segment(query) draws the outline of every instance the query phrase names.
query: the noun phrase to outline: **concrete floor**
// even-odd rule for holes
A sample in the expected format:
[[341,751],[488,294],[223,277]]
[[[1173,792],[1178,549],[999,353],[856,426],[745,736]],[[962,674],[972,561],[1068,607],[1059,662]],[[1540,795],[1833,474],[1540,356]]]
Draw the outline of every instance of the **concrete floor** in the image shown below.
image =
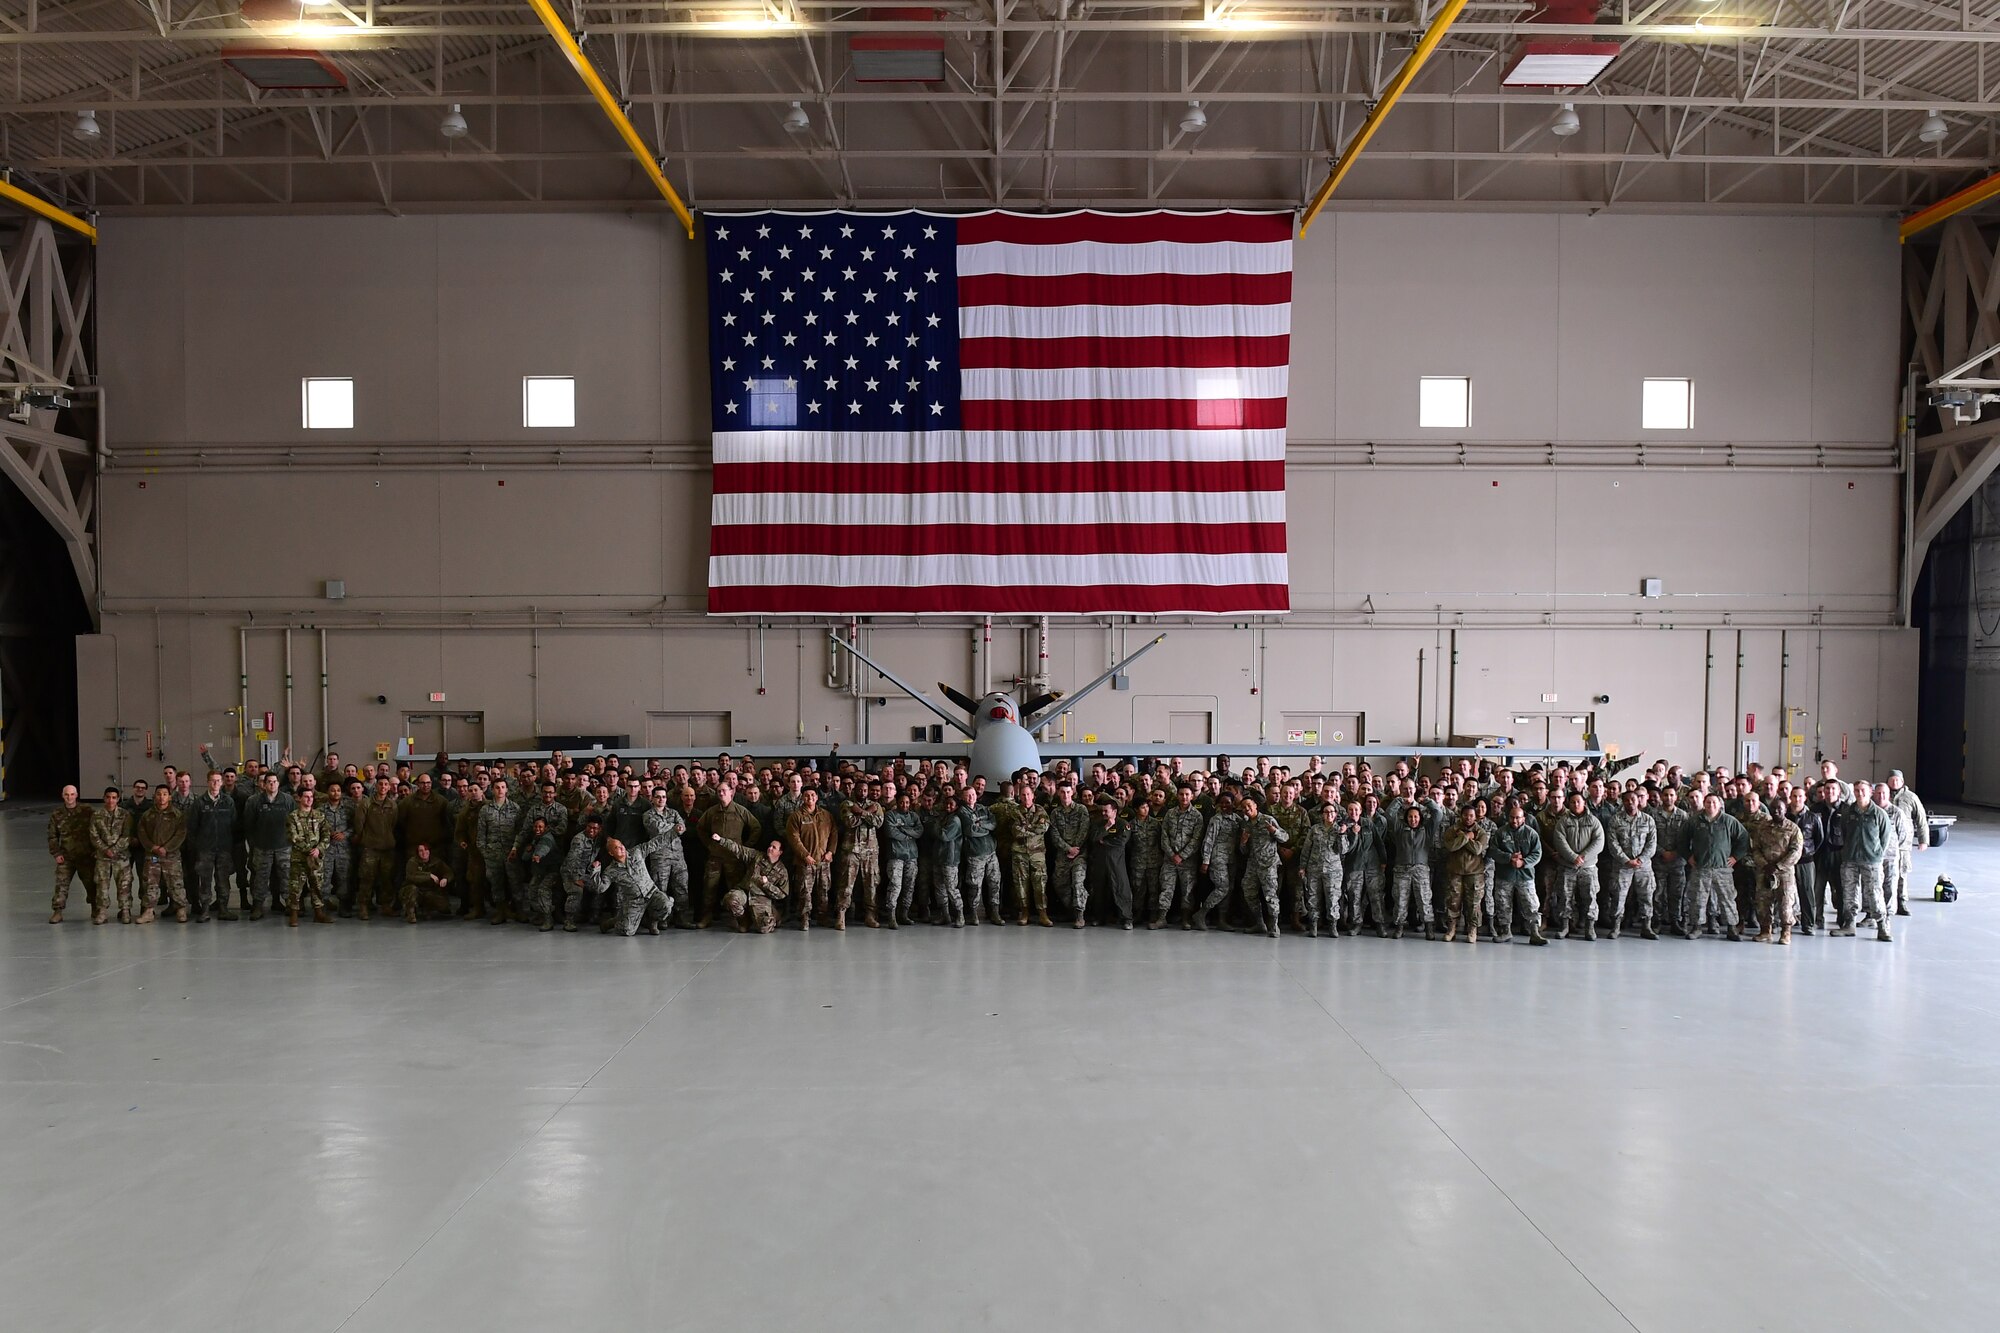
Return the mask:
[[48,1331],[700,1329],[1379,1329],[1992,1329],[2000,1302],[1992,1239],[2000,1230],[2000,820],[1974,819],[1917,864],[1924,885],[1947,870],[1967,893],[1956,906],[1917,903],[1893,945],[1815,937],[1788,948],[1668,940],[1524,947],[999,929],[612,938],[461,925],[249,924],[48,927],[43,811],[8,808],[0,817],[0,1296],[7,1328]]

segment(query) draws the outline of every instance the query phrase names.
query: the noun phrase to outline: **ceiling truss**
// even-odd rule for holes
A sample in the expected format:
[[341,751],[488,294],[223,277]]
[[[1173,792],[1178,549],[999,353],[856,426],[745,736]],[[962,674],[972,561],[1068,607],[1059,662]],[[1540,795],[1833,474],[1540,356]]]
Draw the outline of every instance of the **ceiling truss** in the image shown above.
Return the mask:
[[[1242,203],[1295,206],[1310,194],[1436,10],[1434,0],[1366,4],[1358,0],[950,0],[926,23],[831,0],[647,0],[564,5],[591,57],[680,192],[696,205],[1035,206]],[[1728,0],[1611,0],[1594,26],[1534,24],[1526,0],[1473,0],[1337,197],[1334,206],[1736,207],[1895,212],[1926,203],[2000,169],[2000,0]],[[380,210],[516,206],[650,208],[652,192],[553,50],[529,6],[507,0],[354,0],[321,8],[307,33],[244,26],[234,0],[40,0],[0,16],[0,164],[62,204],[82,212]],[[1583,35],[1623,41],[1624,52],[1589,90],[1514,90],[1499,86],[1500,58],[1522,35]],[[220,63],[219,50],[244,43],[318,47],[343,70],[350,87],[337,93],[258,91]],[[847,41],[901,31],[943,36],[948,77],[933,86],[856,83]],[[1561,104],[1574,102],[1584,129],[1566,140],[1550,131]],[[438,120],[456,104],[471,125],[465,138],[442,139]],[[1178,129],[1188,101],[1201,102],[1210,124],[1196,135]],[[810,131],[788,135],[781,120],[794,100],[809,110]],[[1918,138],[1932,112],[1947,125],[1942,141]],[[74,133],[85,110],[102,126],[94,140]]]

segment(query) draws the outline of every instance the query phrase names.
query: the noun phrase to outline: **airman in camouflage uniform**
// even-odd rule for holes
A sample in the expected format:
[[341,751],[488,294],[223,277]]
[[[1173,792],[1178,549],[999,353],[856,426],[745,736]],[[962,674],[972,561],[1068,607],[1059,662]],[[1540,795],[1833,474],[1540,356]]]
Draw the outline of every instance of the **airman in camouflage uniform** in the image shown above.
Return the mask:
[[637,851],[628,845],[627,853],[641,856],[649,877],[672,906],[680,908],[683,919],[687,916],[686,903],[691,890],[690,875],[683,843],[688,830],[683,815],[669,804],[666,788],[657,788],[641,819],[646,838]]
[[492,795],[480,806],[475,825],[475,843],[485,869],[486,889],[491,897],[491,924],[503,924],[509,917],[509,862],[520,821],[520,807],[510,798],[508,785],[503,779],[492,783]]
[[1159,815],[1162,859],[1157,907],[1157,918],[1164,922],[1170,908],[1181,910],[1184,922],[1193,911],[1203,847],[1206,817],[1194,801],[1194,789],[1191,783],[1183,783],[1176,789],[1174,805]]
[[421,915],[441,916],[449,914],[448,886],[450,881],[449,861],[427,843],[419,842],[414,846],[404,868],[399,896],[399,906],[405,922],[415,924]]
[[1147,929],[1158,929],[1165,924],[1166,909],[1158,903],[1162,896],[1159,887],[1163,857],[1164,813],[1163,794],[1155,791],[1156,800],[1135,801],[1130,819],[1125,821],[1130,834],[1129,869],[1134,901],[1140,911],[1150,905],[1153,909]]
[[[783,851],[781,843],[773,838],[762,855],[718,834],[711,834],[711,842],[736,863],[749,869],[723,897],[722,906],[737,933],[746,932],[753,924],[758,934],[771,934],[778,923],[779,907],[790,891],[790,880],[782,861]],[[952,815],[951,822],[956,828],[956,818]]]
[[1019,924],[1027,925],[1031,912],[1040,926],[1051,926],[1047,897],[1047,840],[1051,826],[1051,810],[1037,803],[1037,787],[1031,779],[1018,783],[1017,797],[1010,809],[1011,873],[1020,901]]
[[[886,820],[886,812],[879,799],[880,784],[873,784],[868,794],[843,803],[838,816],[841,833],[841,843],[837,855],[838,900],[843,914],[859,897],[865,925],[873,929],[880,925],[878,911],[880,850],[877,832]],[[994,893],[997,921],[998,875],[994,870]]]
[[983,918],[996,926],[1001,924],[1001,884],[995,835],[996,822],[991,809],[978,803],[976,790],[968,787],[961,790],[959,815],[964,851],[964,876],[962,890],[968,923],[977,925]]
[[73,879],[81,876],[93,917],[97,916],[98,896],[94,874],[94,858],[90,838],[91,808],[80,803],[78,788],[67,784],[62,790],[62,803],[49,817],[47,833],[48,850],[54,861],[54,880],[50,924],[61,924]]
[[1607,855],[1612,864],[1612,880],[1607,897],[1609,939],[1617,939],[1626,915],[1628,895],[1637,892],[1641,937],[1648,939],[1658,938],[1653,924],[1655,886],[1653,866],[1658,844],[1658,825],[1639,806],[1638,792],[1625,792],[1616,810],[1601,820],[1604,829]]
[[1237,810],[1234,797],[1226,789],[1218,799],[1214,814],[1209,818],[1203,840],[1202,869],[1209,879],[1209,890],[1184,924],[1184,929],[1208,930],[1207,913],[1223,903],[1235,885],[1238,853],[1244,827],[1244,815]]
[[577,931],[591,899],[598,897],[600,887],[602,818],[593,812],[584,818],[581,829],[571,837],[561,865],[560,876],[565,897],[564,932],[571,933]]
[[355,911],[358,919],[368,921],[374,911],[386,915],[394,909],[397,804],[387,781],[378,779],[374,795],[363,797],[352,817],[361,849],[355,897]]
[[[1913,851],[1927,848],[1930,844],[1929,820],[1926,808],[1913,789],[1905,785],[1902,770],[1892,770],[1889,775],[1890,803],[1905,813],[1911,825],[1912,839],[1909,845],[1902,848],[1899,854],[1892,906],[1897,915],[1908,915],[1907,892]],[[1885,899],[1890,897],[1885,885]]]
[[1345,819],[1345,809],[1331,800],[1319,807],[1318,818],[1308,826],[1298,853],[1298,863],[1301,869],[1301,904],[1307,935],[1317,937],[1323,918],[1329,938],[1338,938],[1344,874],[1343,859],[1353,846],[1357,829]]
[[1663,789],[1661,804],[1646,811],[1656,827],[1656,848],[1654,864],[1656,888],[1655,920],[1670,927],[1684,922],[1688,879],[1687,845],[1692,812],[1680,803],[1679,788],[1670,784]]
[[1302,887],[1298,854],[1310,824],[1307,812],[1293,797],[1290,783],[1281,784],[1274,781],[1271,785],[1272,804],[1265,811],[1287,834],[1290,843],[1279,850],[1281,897],[1290,895],[1293,905],[1293,923],[1296,930],[1304,929]]
[[1246,798],[1243,805],[1238,843],[1245,855],[1242,891],[1252,931],[1261,931],[1275,939],[1279,934],[1279,887],[1280,847],[1289,842],[1291,835],[1274,815],[1262,813],[1254,800]]
[[[764,832],[756,816],[734,801],[733,789],[725,786],[717,793],[716,802],[699,815],[695,825],[698,834],[712,841],[717,834],[742,846],[758,845]],[[743,863],[732,857],[712,858],[705,861],[696,926],[705,930],[712,922],[719,889],[734,888],[745,872]],[[802,923],[810,915],[810,904],[802,904]],[[783,829],[772,829],[775,838]]]
[[188,920],[188,904],[185,889],[181,851],[186,835],[186,816],[174,803],[172,789],[163,785],[156,790],[154,803],[140,817],[135,835],[144,852],[145,860],[143,911],[135,920],[136,925],[154,921],[163,881],[174,907],[177,921],[184,922]]
[[482,788],[475,783],[469,788],[467,799],[460,804],[453,821],[452,839],[465,868],[460,880],[462,918],[473,921],[486,914],[487,906],[487,876],[486,857],[479,844],[478,822],[487,802]]
[[1365,914],[1373,919],[1379,936],[1387,932],[1388,906],[1384,878],[1384,862],[1388,846],[1388,824],[1372,792],[1358,801],[1350,800],[1346,806],[1349,820],[1355,828],[1355,838],[1347,858],[1344,877],[1342,914],[1346,933],[1353,935],[1361,929]]
[[1595,941],[1597,861],[1605,846],[1605,834],[1601,822],[1589,812],[1584,793],[1574,792],[1569,795],[1564,813],[1552,821],[1547,845],[1560,870],[1559,888],[1568,904],[1566,938],[1575,938],[1579,932],[1584,940]]
[[1086,845],[1091,823],[1088,808],[1074,800],[1074,788],[1067,784],[1058,787],[1058,804],[1050,813],[1050,824],[1047,840],[1052,879],[1051,896],[1066,904],[1076,916],[1081,917],[1088,899]]
[[353,857],[355,804],[347,799],[343,786],[336,781],[322,790],[316,800],[316,806],[327,827],[329,840],[322,855],[320,897],[329,912],[337,910],[347,897],[349,881],[358,868]]
[[[910,910],[915,897],[923,831],[923,816],[914,808],[912,799],[907,789],[898,795],[895,808],[885,812],[883,831],[885,846],[884,872],[878,916],[884,926],[892,930],[911,921]],[[1017,869],[1016,882],[1021,883]]]
[[1536,893],[1536,869],[1542,856],[1539,830],[1521,806],[1508,808],[1506,818],[1489,840],[1488,856],[1494,867],[1496,923],[1503,937],[1511,937],[1511,922],[1517,918],[1523,924],[1531,945],[1546,945],[1546,938],[1542,935],[1540,909]]
[[1891,910],[1884,901],[1882,865],[1886,852],[1893,850],[1894,824],[1887,811],[1876,805],[1872,784],[1855,783],[1853,805],[1844,808],[1846,815],[1843,865],[1841,869],[1842,919],[1845,924],[1836,933],[1853,936],[1857,909],[1876,922],[1878,941],[1891,941],[1888,917]]
[[524,917],[545,933],[554,929],[552,895],[559,879],[561,862],[559,835],[551,828],[552,811],[562,811],[559,803],[548,801],[539,806],[542,812],[530,817],[518,843],[517,865],[525,888]]
[[[1391,878],[1391,895],[1388,936],[1401,939],[1413,902],[1419,909],[1427,940],[1436,938],[1432,922],[1431,859],[1438,840],[1430,812],[1422,802],[1410,801],[1403,806],[1401,822],[1390,830],[1391,844],[1395,854],[1395,864]],[[1378,935],[1382,934],[1382,921],[1378,917]]]
[[959,888],[959,877],[962,848],[963,825],[948,793],[940,793],[926,824],[931,859],[934,902],[932,917],[934,924],[962,927],[964,923],[964,910]]
[[286,828],[290,851],[290,862],[286,890],[287,926],[297,927],[302,895],[309,900],[314,922],[323,925],[333,920],[326,911],[323,884],[325,853],[331,842],[331,832],[325,814],[317,808],[317,792],[303,789],[298,796],[296,807],[287,815]]
[[603,848],[604,864],[593,875],[601,893],[611,897],[615,905],[601,928],[603,932],[633,936],[642,928],[656,936],[671,917],[673,901],[649,872],[643,850],[627,847],[617,839],[610,839]]
[[1782,815],[1758,810],[1744,820],[1758,874],[1759,942],[1771,943],[1774,920],[1779,927],[1778,943],[1788,945],[1798,913],[1796,869],[1803,852],[1803,836],[1800,828]]
[[568,831],[568,810],[557,797],[557,786],[552,780],[541,783],[538,799],[527,801],[522,812],[522,826],[515,839],[514,856],[511,862],[510,877],[516,915],[541,926],[548,917],[546,928],[552,930],[553,892],[559,873],[560,854],[548,858],[549,864],[539,872],[543,882],[538,889],[536,864],[530,850],[537,836],[532,828],[537,818],[543,821],[545,834],[559,850],[563,845]]
[[1738,820],[1723,811],[1721,797],[1711,793],[1704,798],[1702,814],[1690,822],[1688,835],[1689,895],[1682,933],[1691,939],[1701,934],[1711,906],[1722,917],[1730,941],[1740,940],[1732,868],[1749,855],[1747,832]]
[[1479,819],[1476,806],[1468,805],[1461,809],[1458,821],[1444,833],[1441,843],[1445,858],[1445,943],[1453,942],[1462,928],[1469,946],[1477,944],[1489,835]]
[[127,854],[132,834],[131,813],[119,807],[120,792],[114,787],[106,790],[103,806],[92,810],[89,827],[97,882],[97,895],[92,918],[94,924],[103,924],[115,894],[120,924],[130,924],[131,918],[132,869]]

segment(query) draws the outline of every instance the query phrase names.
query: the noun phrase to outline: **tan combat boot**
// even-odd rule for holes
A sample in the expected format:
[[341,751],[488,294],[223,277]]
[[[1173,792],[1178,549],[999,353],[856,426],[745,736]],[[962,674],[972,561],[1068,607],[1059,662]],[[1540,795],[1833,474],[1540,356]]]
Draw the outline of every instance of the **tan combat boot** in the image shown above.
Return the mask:
[[156,919],[156,914],[154,908],[148,906],[137,916],[132,919],[132,924],[140,925],[153,923]]
[[63,921],[63,912],[60,910],[52,910],[49,920],[49,924],[61,924]]
[[333,920],[332,916],[327,912],[324,905],[320,904],[315,906],[312,919],[315,924],[331,924]]
[[299,915],[297,907],[288,907],[286,915],[286,926],[296,928],[299,923]]

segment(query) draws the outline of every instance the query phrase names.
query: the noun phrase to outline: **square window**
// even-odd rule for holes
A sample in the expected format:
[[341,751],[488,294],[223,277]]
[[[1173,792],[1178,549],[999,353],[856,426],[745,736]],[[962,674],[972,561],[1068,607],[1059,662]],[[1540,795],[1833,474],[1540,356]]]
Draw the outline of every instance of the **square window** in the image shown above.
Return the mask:
[[788,378],[753,378],[749,396],[750,426],[761,429],[794,428],[798,425],[797,380]]
[[524,428],[573,428],[575,424],[574,378],[566,376],[525,376],[523,382]]
[[350,378],[310,378],[303,379],[303,424],[305,429],[352,429],[354,425],[354,381]]
[[1201,428],[1241,428],[1245,425],[1244,387],[1240,377],[1232,375],[1208,375],[1198,377],[1196,384],[1196,427]]
[[1450,376],[1422,376],[1419,388],[1419,424],[1420,428],[1463,429],[1469,427],[1469,378]]
[[1642,428],[1650,430],[1686,430],[1692,427],[1691,401],[1692,381],[1684,378],[1645,378],[1642,384]]

